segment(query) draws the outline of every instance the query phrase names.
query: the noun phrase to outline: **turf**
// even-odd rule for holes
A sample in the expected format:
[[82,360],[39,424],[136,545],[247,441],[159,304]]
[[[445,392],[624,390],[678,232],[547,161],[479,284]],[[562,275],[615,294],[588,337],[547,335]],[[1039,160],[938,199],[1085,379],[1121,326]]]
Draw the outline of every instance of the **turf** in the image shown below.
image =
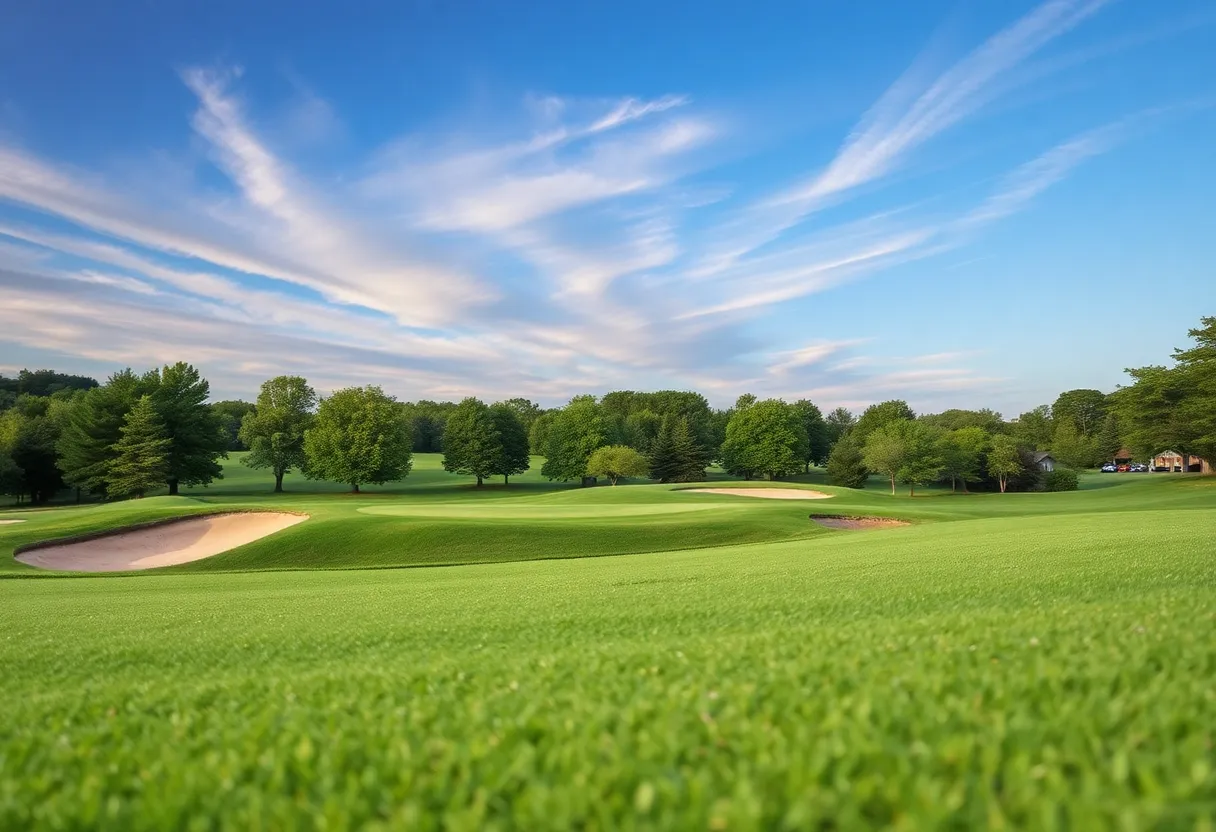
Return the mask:
[[[0,528],[0,547],[185,512],[274,505],[310,512],[314,519],[251,546],[174,571],[119,577],[0,580],[0,662],[6,719],[0,722],[0,828],[521,828],[976,828],[1208,828],[1216,806],[1216,511],[1216,480],[1188,476],[1088,478],[1084,491],[1069,494],[900,497],[848,491],[814,504],[682,493],[661,485],[561,490],[533,483],[478,492],[440,474],[424,458],[416,484],[356,497],[324,492],[263,495],[264,481],[237,478],[190,496],[20,514],[29,522]],[[806,521],[811,512],[904,517],[914,526],[871,532],[831,532]],[[354,569],[498,559],[449,569]],[[41,575],[3,556],[7,576]]]

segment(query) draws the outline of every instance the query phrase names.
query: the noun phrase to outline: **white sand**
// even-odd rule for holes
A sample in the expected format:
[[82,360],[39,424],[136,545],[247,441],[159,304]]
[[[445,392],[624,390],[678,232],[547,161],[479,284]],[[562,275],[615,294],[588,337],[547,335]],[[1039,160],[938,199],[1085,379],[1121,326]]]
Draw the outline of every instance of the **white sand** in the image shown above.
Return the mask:
[[15,524],[25,522],[23,519],[0,519],[0,525]]
[[29,550],[17,555],[16,559],[28,565],[48,569],[93,572],[132,571],[181,564],[209,557],[254,541],[306,520],[308,516],[277,512],[250,512],[203,516],[104,536],[88,540]]
[[789,500],[809,500],[830,498],[832,495],[810,490],[786,488],[738,488],[718,487],[716,488],[705,488],[683,489],[688,492],[722,494],[727,495]]

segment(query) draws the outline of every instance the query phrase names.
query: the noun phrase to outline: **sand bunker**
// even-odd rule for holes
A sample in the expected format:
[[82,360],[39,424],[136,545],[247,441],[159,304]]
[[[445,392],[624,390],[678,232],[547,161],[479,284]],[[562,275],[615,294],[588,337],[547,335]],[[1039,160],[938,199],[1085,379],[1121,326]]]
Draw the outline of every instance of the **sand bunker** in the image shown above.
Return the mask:
[[682,489],[688,492],[721,494],[726,495],[788,500],[828,499],[832,495],[810,490],[786,488],[739,488],[717,487],[715,488],[704,488]]
[[833,529],[856,530],[888,528],[910,525],[907,522],[888,518],[861,517],[821,516],[812,515],[809,519],[821,526]]
[[25,522],[23,519],[0,519],[0,525],[15,524]]
[[275,512],[243,512],[189,518],[67,543],[29,549],[15,556],[19,562],[46,569],[93,572],[112,572],[148,569],[185,563],[213,556],[277,532],[308,519],[306,515]]

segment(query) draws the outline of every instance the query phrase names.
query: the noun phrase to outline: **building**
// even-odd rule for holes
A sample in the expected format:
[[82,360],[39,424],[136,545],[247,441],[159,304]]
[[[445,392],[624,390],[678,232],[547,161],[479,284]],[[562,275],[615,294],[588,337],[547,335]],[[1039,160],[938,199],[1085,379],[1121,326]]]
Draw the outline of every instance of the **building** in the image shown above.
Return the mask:
[[1174,451],[1166,451],[1154,456],[1150,467],[1155,471],[1184,472],[1212,473],[1212,467],[1208,461],[1197,456],[1180,454]]
[[1054,471],[1056,465],[1056,461],[1052,455],[1048,452],[1042,451],[1034,453],[1034,463],[1040,471],[1049,472]]

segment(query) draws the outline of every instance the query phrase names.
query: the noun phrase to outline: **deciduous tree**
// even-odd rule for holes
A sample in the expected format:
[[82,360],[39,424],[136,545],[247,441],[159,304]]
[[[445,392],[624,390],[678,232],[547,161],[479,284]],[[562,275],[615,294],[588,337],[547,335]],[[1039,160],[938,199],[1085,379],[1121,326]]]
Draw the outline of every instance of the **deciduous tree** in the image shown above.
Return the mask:
[[758,473],[767,474],[771,480],[803,469],[807,457],[809,441],[801,415],[796,408],[780,400],[768,399],[737,410],[728,423],[722,450],[723,465],[728,471],[748,477]]
[[856,432],[856,437],[863,447],[870,433],[892,422],[915,419],[915,414],[908,404],[902,400],[890,400],[869,406],[862,414],[852,429]]
[[346,388],[321,401],[313,425],[305,432],[306,475],[313,479],[325,479],[350,484],[356,494],[364,484],[381,484],[402,479],[409,474],[412,467],[412,440],[409,423],[398,403],[376,386]]
[[969,482],[977,482],[980,478],[980,471],[984,455],[991,443],[991,435],[981,427],[969,426],[950,431],[942,437],[940,448],[944,477],[950,480],[953,492],[961,482],[965,493]]
[[509,484],[509,477],[527,471],[531,464],[529,440],[527,431],[516,407],[509,401],[492,405],[489,412],[500,437],[500,452],[494,468],[494,474],[503,476],[504,485]]
[[992,445],[988,452],[987,459],[987,467],[989,474],[997,477],[1002,494],[1006,491],[1008,483],[1010,477],[1020,474],[1024,468],[1016,440],[1009,436],[999,434],[992,437]]
[[829,429],[819,408],[809,400],[802,399],[795,402],[793,406],[798,413],[807,436],[807,453],[804,462],[804,470],[809,471],[810,464],[824,464],[831,449],[828,441]]
[[554,413],[545,438],[545,462],[540,472],[550,480],[580,480],[586,473],[588,460],[594,451],[607,443],[604,421],[595,398],[591,396],[576,396],[562,409]]
[[473,396],[461,401],[448,418],[445,429],[443,467],[447,472],[475,476],[478,488],[483,485],[484,478],[497,473],[503,450],[502,440],[489,407]]
[[246,451],[251,449],[240,437],[240,429],[245,416],[255,409],[255,404],[240,400],[226,400],[213,403],[209,406],[218,419],[227,439],[226,451]]
[[250,468],[270,468],[275,478],[274,492],[282,492],[283,477],[293,469],[303,469],[307,460],[304,447],[305,433],[312,424],[318,395],[303,377],[283,375],[268,380],[261,385],[256,406],[247,411],[242,419],[239,432],[240,441],[251,450],[244,463]]
[[590,457],[587,470],[588,475],[597,477],[602,476],[607,478],[614,487],[621,477],[643,477],[647,475],[649,468],[648,460],[638,450],[626,445],[599,447]]
[[865,464],[861,447],[850,434],[845,433],[834,444],[827,463],[827,473],[829,481],[833,484],[851,488],[864,488],[868,478],[869,472]]

